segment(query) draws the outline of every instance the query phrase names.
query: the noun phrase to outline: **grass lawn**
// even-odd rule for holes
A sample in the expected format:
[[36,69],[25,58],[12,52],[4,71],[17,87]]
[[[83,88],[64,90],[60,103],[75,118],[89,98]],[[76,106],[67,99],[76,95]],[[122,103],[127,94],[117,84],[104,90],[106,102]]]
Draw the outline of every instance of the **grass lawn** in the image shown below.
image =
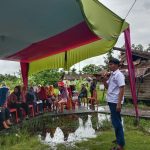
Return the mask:
[[[39,140],[38,141],[37,134],[33,134],[29,131],[33,131],[33,127],[37,127],[43,123],[44,119],[44,117],[42,120],[42,115],[40,119],[39,117],[39,123],[35,121],[25,122],[22,130],[17,129],[17,131],[12,131],[8,134],[1,134],[0,137],[0,150],[48,150],[52,149],[47,145],[43,145]],[[150,120],[141,119],[139,125],[137,126],[134,125],[134,118],[128,117],[124,117],[124,123],[125,137],[126,143],[125,150],[150,150]],[[101,127],[97,133],[97,137],[92,139],[88,139],[88,141],[84,141],[76,143],[75,146],[71,147],[70,145],[62,145],[64,144],[57,145],[57,150],[110,150],[111,147],[116,146],[110,142],[115,139],[114,132],[109,121],[104,121],[104,125]],[[52,127],[56,126],[54,127],[60,126],[64,133],[67,127],[68,130],[70,128],[74,130],[78,127],[77,117],[74,120],[71,118],[62,117],[55,120],[55,122],[50,122],[50,121],[51,119],[49,117],[45,120],[50,119],[49,120],[47,121],[51,123],[47,126]],[[93,115],[92,120],[94,129],[95,127],[96,129],[96,115]],[[87,116],[88,115],[82,115],[82,120],[86,120]],[[27,130],[24,130],[25,127],[31,129]],[[71,132],[70,130],[69,133]]]
[[[111,131],[105,131],[100,134],[96,139],[91,139],[88,141],[76,144],[78,148],[75,149],[85,150],[83,149],[92,150],[108,150],[115,145],[110,142],[114,139],[115,139],[114,134],[114,132],[110,130]],[[150,135],[145,134],[142,132],[134,130],[127,130],[129,131],[125,131],[125,135],[126,143],[125,150],[150,150]]]
[[[114,139],[115,139],[114,134],[115,133],[111,130],[107,130],[109,131],[104,131],[100,133],[97,137],[97,138],[90,139],[87,141],[76,143],[75,147],[67,147],[63,145],[58,145],[58,146],[57,150],[108,150],[115,145],[110,142]],[[150,150],[150,135],[141,131],[135,130],[131,129],[133,130],[125,130],[125,134],[126,144],[125,150]],[[50,149],[49,146],[41,144],[35,137],[26,137],[16,144],[10,143],[9,142],[9,137],[6,144],[6,145],[7,146],[0,146],[0,150],[46,150]],[[8,147],[7,144],[9,144],[9,146]],[[17,139],[15,136],[14,139],[15,137],[17,141]],[[10,138],[12,138],[11,136]]]
[[6,136],[8,137],[2,136],[0,136],[0,150],[46,150],[50,147],[49,146],[42,144],[41,143],[38,139],[37,136],[33,136],[33,137],[25,135],[21,135],[21,137],[18,137],[14,134],[10,135],[8,136],[10,137]]

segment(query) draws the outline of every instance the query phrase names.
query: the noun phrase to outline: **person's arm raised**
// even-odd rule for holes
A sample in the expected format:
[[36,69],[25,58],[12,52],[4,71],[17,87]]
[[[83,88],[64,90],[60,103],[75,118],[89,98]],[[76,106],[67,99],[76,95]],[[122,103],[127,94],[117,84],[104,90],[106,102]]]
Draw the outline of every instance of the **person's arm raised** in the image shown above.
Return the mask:
[[110,76],[110,73],[106,72],[103,76],[103,80],[102,80],[104,85],[107,90],[108,88],[108,83],[107,82]]

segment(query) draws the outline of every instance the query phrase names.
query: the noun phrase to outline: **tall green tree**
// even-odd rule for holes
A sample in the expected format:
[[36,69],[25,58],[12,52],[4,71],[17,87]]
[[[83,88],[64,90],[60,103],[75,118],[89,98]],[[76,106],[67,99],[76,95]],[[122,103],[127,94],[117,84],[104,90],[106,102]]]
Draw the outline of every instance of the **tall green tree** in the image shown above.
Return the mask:
[[142,44],[139,44],[135,46],[135,50],[144,51],[144,48]]
[[131,47],[133,49],[135,49],[135,44],[132,44]]
[[78,69],[72,68],[71,71],[72,74],[76,74],[76,70]]
[[146,49],[142,44],[136,44],[138,45],[132,44],[132,49],[140,51],[145,51],[150,52],[150,45],[149,43]]
[[55,86],[56,84],[57,86],[57,83],[61,78],[63,74],[63,72],[61,72],[57,69],[48,69],[50,70],[45,70],[36,74],[30,76],[29,79],[29,85],[39,85],[37,84],[46,85],[51,85],[51,84]]
[[20,76],[17,76],[14,74],[15,75],[5,74],[6,75],[0,74],[0,84],[1,86],[4,82],[10,89],[10,90],[14,90],[12,89],[17,85],[21,85],[22,83]]
[[150,52],[150,44],[148,44],[148,46],[146,50],[148,52]]
[[84,68],[83,66],[82,73],[87,74],[94,74],[100,72],[102,68],[101,67],[94,64],[89,64],[91,65],[86,65]]
[[106,57],[104,57],[104,61],[105,65],[104,64],[103,69],[108,69],[109,60],[113,57],[113,52],[114,54],[113,49],[111,49],[111,51],[110,49],[106,55]]

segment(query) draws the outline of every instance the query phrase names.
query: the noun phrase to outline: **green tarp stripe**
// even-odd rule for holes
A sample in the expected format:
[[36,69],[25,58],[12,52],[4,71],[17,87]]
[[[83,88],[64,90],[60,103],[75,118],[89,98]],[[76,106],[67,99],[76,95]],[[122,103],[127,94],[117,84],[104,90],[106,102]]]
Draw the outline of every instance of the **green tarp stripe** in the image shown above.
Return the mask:
[[29,75],[39,72],[43,70],[55,68],[62,68],[67,67],[64,69],[69,69],[70,67],[76,63],[81,61],[85,59],[100,55],[105,53],[109,50],[114,46],[116,42],[115,40],[111,41],[108,41],[103,39],[98,41],[73,49],[69,51],[67,51],[67,61],[65,61],[65,52],[55,55],[39,60],[34,62],[30,63],[29,68]]
[[124,22],[124,20],[120,17],[114,13],[102,4],[97,0],[80,0],[79,2],[81,9],[83,15],[88,25],[91,30],[92,31],[97,35],[108,40],[115,39],[117,39],[122,31],[123,31],[128,27],[128,23]]

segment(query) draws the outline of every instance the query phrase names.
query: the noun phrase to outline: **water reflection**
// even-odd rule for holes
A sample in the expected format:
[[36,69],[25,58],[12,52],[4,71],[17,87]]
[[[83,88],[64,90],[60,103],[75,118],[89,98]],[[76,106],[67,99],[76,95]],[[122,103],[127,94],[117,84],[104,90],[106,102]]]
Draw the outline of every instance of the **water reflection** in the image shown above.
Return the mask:
[[61,143],[65,142],[64,141],[64,134],[60,128],[58,127],[57,126],[55,133],[54,132],[54,136],[52,139],[50,133],[46,133],[45,142],[48,143],[58,143],[56,144]]
[[110,121],[111,120],[110,115],[102,114],[98,113],[98,118],[97,129],[99,129],[102,125],[103,127],[103,122],[106,121]]
[[[56,129],[53,135],[53,137],[50,132],[47,132],[45,137],[42,141],[40,135],[39,138],[43,143],[48,144],[51,146],[55,146],[56,144],[63,143],[68,143],[68,142],[70,143],[79,141],[88,139],[89,138],[95,138],[96,136],[96,132],[94,128],[93,129],[92,120],[91,122],[92,116],[90,115],[88,115],[88,117],[86,121],[84,122],[86,123],[84,123],[82,118],[79,117],[78,119],[79,125],[77,129],[73,132],[68,133],[68,135],[66,139],[63,132],[58,126]],[[97,129],[100,128],[103,122],[103,121],[107,120],[110,121],[110,117],[109,115],[101,114],[97,114]],[[67,129],[67,126],[66,127]]]

